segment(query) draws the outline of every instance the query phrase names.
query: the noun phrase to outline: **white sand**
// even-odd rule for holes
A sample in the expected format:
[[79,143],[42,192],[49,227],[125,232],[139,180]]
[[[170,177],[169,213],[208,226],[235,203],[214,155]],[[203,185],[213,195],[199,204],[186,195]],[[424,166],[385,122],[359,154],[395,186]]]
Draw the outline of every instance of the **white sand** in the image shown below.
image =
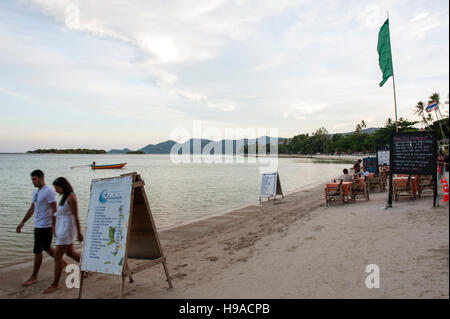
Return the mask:
[[[432,199],[428,197],[413,202],[406,200],[394,204],[394,209],[380,210],[386,203],[387,193],[372,194],[369,202],[361,201],[343,206],[324,207],[323,186],[288,195],[284,201],[268,202],[239,209],[223,215],[164,231],[160,235],[175,288],[168,290],[161,264],[135,275],[135,283],[126,285],[126,298],[449,298],[449,218],[448,203],[432,209]],[[62,288],[50,296],[40,294],[51,283],[53,262],[47,256],[37,284],[23,288],[19,285],[31,274],[31,264],[24,264],[0,270],[0,298],[76,298],[78,290]],[[121,278],[99,274],[91,274],[85,282],[84,297],[89,298],[117,298]],[[368,264],[376,264],[380,267],[381,288],[368,290],[365,285],[366,274],[365,269]],[[64,287],[64,274],[61,282]]]

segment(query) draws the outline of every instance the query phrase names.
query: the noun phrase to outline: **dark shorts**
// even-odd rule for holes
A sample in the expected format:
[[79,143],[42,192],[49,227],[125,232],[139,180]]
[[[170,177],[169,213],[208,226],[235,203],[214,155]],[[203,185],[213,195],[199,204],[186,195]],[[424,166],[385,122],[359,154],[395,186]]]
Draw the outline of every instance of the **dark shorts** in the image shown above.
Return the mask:
[[49,250],[51,246],[52,236],[52,228],[50,227],[48,228],[34,228],[34,246],[33,253],[36,254],[42,253],[42,251],[47,251]]

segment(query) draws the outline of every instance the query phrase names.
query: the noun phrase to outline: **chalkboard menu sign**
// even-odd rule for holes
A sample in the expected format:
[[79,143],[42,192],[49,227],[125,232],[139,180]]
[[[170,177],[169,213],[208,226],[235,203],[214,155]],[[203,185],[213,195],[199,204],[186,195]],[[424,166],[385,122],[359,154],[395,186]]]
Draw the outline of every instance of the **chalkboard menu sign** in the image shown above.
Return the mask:
[[408,132],[406,133],[394,133],[391,135],[390,160],[392,174],[436,175],[437,163],[437,141],[435,136],[430,132]]

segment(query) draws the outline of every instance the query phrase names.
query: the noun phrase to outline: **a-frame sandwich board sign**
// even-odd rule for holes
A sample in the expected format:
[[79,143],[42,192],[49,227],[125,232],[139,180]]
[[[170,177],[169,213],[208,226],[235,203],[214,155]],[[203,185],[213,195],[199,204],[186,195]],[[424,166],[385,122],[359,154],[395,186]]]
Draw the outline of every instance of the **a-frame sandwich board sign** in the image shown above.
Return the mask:
[[266,197],[270,200],[271,196],[272,197],[276,200],[276,195],[281,195],[284,200],[284,196],[282,191],[280,177],[277,171],[272,173],[264,173],[262,176],[261,189],[259,201],[261,202],[261,197]]
[[[86,230],[81,261],[81,272],[79,298],[82,297],[83,284],[85,272],[95,272],[122,276],[120,295],[122,299],[125,283],[125,278],[129,277],[133,283],[132,275],[155,265],[162,263],[169,286],[172,289],[171,279],[166,263],[166,259],[161,246],[155,224],[152,216],[148,199],[144,188],[145,184],[140,175],[134,172],[117,177],[97,179],[92,180],[88,215],[86,223]],[[147,260],[134,268],[130,268],[128,264],[129,259]]]

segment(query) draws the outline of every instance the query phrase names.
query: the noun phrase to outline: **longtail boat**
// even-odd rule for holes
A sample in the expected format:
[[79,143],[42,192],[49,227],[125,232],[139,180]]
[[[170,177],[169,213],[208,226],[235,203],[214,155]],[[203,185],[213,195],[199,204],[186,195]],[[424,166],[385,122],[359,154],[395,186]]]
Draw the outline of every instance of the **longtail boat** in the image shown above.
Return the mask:
[[120,163],[118,164],[100,165],[90,165],[92,169],[119,169],[124,167],[127,163]]

